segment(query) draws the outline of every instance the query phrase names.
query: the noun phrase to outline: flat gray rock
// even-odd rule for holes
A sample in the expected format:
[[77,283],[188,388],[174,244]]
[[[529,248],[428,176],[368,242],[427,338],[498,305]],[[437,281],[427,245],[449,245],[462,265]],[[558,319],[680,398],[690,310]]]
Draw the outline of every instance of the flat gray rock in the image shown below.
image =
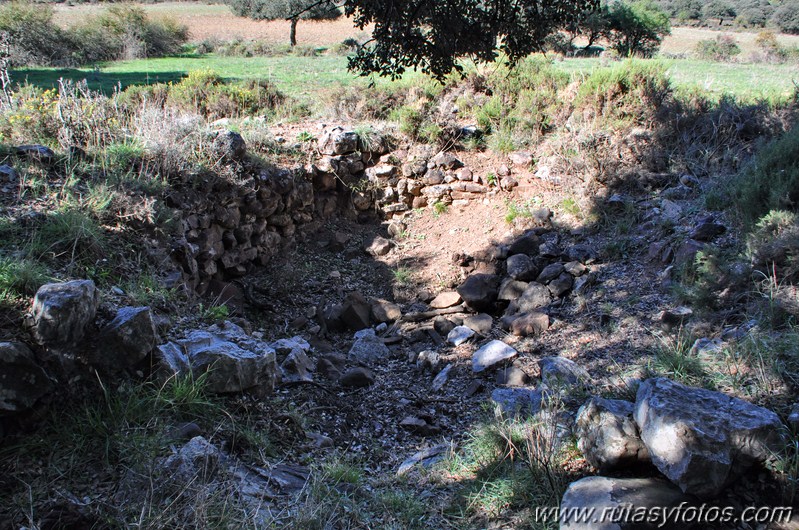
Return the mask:
[[590,376],[586,370],[570,360],[559,356],[541,358],[538,363],[541,371],[541,380],[550,388],[556,388],[573,387],[581,385],[587,385],[590,381]]
[[448,333],[446,341],[453,345],[457,346],[467,341],[476,334],[471,328],[464,326],[457,326]]
[[490,367],[498,363],[516,356],[518,352],[513,348],[499,340],[492,340],[474,353],[472,357],[473,372],[481,372]]
[[419,451],[404,461],[397,470],[397,475],[402,476],[408,473],[414,466],[418,465],[427,468],[444,459],[452,448],[450,444],[441,444],[424,450]]
[[453,367],[453,364],[449,364],[437,374],[433,381],[431,385],[432,390],[437,392],[437,391],[441,390],[448,380],[449,375]]
[[593,476],[573,482],[563,495],[560,507],[560,530],[638,530],[659,528],[668,529],[684,529],[692,526],[680,520],[679,512],[673,511],[674,515],[671,519],[667,518],[663,525],[663,518],[649,524],[629,515],[623,517],[633,511],[624,509],[631,505],[637,509],[658,508],[663,509],[675,507],[684,502],[688,503],[691,499],[669,482],[653,478],[613,478]]
[[539,412],[542,408],[544,396],[544,392],[540,389],[524,388],[496,388],[491,395],[491,399],[506,415],[533,415]]

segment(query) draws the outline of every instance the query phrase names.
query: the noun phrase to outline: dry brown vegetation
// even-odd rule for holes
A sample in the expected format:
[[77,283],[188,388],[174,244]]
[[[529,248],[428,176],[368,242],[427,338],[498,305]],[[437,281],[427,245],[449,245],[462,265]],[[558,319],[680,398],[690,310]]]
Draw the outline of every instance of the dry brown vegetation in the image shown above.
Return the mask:
[[[229,40],[234,39],[261,40],[271,43],[280,44],[287,44],[290,25],[289,21],[258,21],[233,15],[228,6],[219,4],[203,4],[180,2],[154,4],[142,4],[148,14],[155,19],[167,17],[171,17],[188,26],[191,40],[196,41],[207,39]],[[361,38],[361,32],[347,19],[343,18],[335,21],[303,21],[298,27],[297,38],[300,45],[328,46],[339,43],[348,38]],[[84,4],[73,6],[59,4],[56,8],[55,21],[63,27],[68,27],[105,8],[102,4]]]

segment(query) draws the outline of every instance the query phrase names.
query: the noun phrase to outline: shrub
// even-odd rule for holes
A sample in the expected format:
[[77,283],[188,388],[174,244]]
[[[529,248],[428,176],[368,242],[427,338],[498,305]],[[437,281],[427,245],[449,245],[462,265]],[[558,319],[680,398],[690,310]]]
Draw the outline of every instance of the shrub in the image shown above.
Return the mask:
[[181,108],[195,112],[211,119],[255,115],[270,111],[274,111],[287,99],[267,80],[246,80],[235,83],[227,83],[215,72],[208,70],[198,70],[192,72],[179,83],[169,85],[167,102]]
[[725,62],[740,54],[741,50],[737,43],[736,39],[730,35],[719,35],[714,39],[710,39],[699,41],[696,47],[696,53],[699,59]]
[[744,221],[751,225],[757,222],[771,210],[781,210],[799,212],[799,126],[795,128],[774,140],[760,150],[757,155],[745,169],[741,171],[733,183],[733,193],[737,208]]
[[75,52],[76,62],[80,64],[106,60],[156,57],[177,54],[188,38],[188,29],[171,19],[163,19],[159,21],[151,21],[142,8],[124,5],[114,5],[104,13],[90,20],[85,25],[74,28]]
[[670,34],[670,25],[668,16],[651,0],[639,0],[630,4],[620,1],[615,3],[609,8],[610,28],[608,39],[613,49],[623,56],[638,55],[644,57],[650,57],[655,54],[664,36]]
[[770,21],[783,32],[793,34],[799,34],[799,6],[794,2],[785,2],[782,6],[775,11]]
[[52,22],[53,10],[50,6],[19,2],[11,2],[0,6],[0,31],[8,32],[11,43],[11,61],[14,66],[41,65],[66,65],[71,57],[72,45],[65,32]]
[[110,60],[165,56],[178,53],[188,37],[188,28],[171,19],[150,20],[142,8],[116,4],[102,14],[91,18],[83,24],[67,30],[61,29],[52,22],[53,12],[50,6],[13,2],[0,7],[0,30],[7,31],[12,43],[11,58],[14,65],[72,66]]
[[575,99],[575,106],[594,109],[606,119],[621,125],[644,123],[653,117],[671,91],[670,85],[665,66],[659,63],[633,60],[627,60],[611,67],[597,70],[581,84]]
[[718,19],[720,25],[722,24],[724,19],[732,19],[736,17],[736,12],[733,6],[722,0],[713,0],[703,6],[702,13],[705,19]]

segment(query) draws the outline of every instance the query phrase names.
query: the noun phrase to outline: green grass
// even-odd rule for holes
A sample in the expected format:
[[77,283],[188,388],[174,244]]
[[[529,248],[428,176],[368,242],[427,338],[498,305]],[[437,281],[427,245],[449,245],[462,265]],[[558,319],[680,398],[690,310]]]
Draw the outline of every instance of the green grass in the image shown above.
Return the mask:
[[90,88],[110,93],[119,85],[124,89],[131,85],[150,84],[161,82],[177,82],[194,70],[212,70],[227,80],[239,80],[251,78],[266,79],[277,85],[279,90],[298,98],[308,101],[318,96],[319,90],[340,84],[367,83],[346,70],[346,56],[325,56],[307,57],[290,55],[275,57],[227,57],[210,54],[114,62],[100,65],[98,69],[86,68],[76,69],[30,68],[14,70],[11,74],[13,80],[49,88],[56,87],[59,78],[78,80],[87,79]]
[[412,272],[409,268],[403,267],[399,267],[393,271],[393,275],[395,282],[401,285],[406,285],[410,284],[412,277]]
[[[746,101],[763,99],[772,101],[777,98],[788,98],[794,91],[794,80],[799,81],[799,69],[796,65],[786,64],[763,64],[723,63],[691,59],[669,60],[654,59],[666,65],[669,78],[677,91],[695,91],[697,87],[716,97],[728,92]],[[599,59],[589,58],[574,58],[555,63],[558,67],[576,76],[586,76],[599,69],[605,68],[601,64]]]
[[[322,90],[339,85],[366,85],[370,80],[357,77],[346,70],[347,58],[340,55],[251,57],[231,57],[190,54],[176,57],[124,61],[102,64],[96,69],[23,68],[12,71],[12,80],[44,87],[55,87],[59,78],[76,80],[87,79],[90,88],[110,93],[118,86],[125,88],[132,85],[179,81],[192,70],[211,69],[230,81],[251,78],[265,79],[274,83],[280,91],[304,101],[314,101]],[[793,80],[799,79],[799,69],[794,65],[720,63],[686,59],[659,62],[666,64],[673,84],[679,90],[691,91],[700,86],[716,96],[728,92],[747,100],[762,98],[788,97],[794,90]],[[554,67],[575,77],[583,77],[603,68],[599,59],[571,59],[555,62]],[[386,85],[390,82],[376,77],[377,85]],[[412,79],[420,74],[409,73],[406,77]]]
[[[35,437],[21,437],[10,440],[0,452],[0,460],[18,485],[8,494],[21,506],[26,505],[32,508],[45,499],[49,488],[57,483],[66,484],[68,480],[91,475],[102,477],[129,469],[143,472],[155,457],[169,454],[170,432],[180,422],[191,421],[208,428],[209,432],[231,420],[224,412],[219,401],[206,395],[202,378],[174,378],[161,385],[126,383],[117,388],[102,387],[101,395],[75,403],[64,404],[50,409]],[[47,471],[43,473],[14,464],[21,457],[38,459]],[[107,515],[104,507],[93,506],[99,516]]]

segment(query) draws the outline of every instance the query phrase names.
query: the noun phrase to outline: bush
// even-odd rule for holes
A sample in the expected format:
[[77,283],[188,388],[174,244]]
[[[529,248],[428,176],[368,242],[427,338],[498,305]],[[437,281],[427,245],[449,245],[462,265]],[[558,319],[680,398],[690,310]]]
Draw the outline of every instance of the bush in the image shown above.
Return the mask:
[[52,22],[53,10],[50,6],[32,4],[20,2],[11,2],[0,6],[0,31],[6,31],[9,35],[11,43],[11,60],[13,66],[44,65],[67,66],[72,52],[72,43],[65,32]]
[[717,19],[720,26],[725,19],[732,19],[736,17],[736,12],[734,7],[728,3],[722,0],[713,0],[703,6],[702,12],[704,19]]
[[107,60],[157,57],[177,54],[188,38],[188,29],[170,18],[157,21],[150,20],[142,8],[124,5],[114,5],[104,13],[88,21],[85,25],[72,29],[76,52],[74,52],[76,63],[81,64]]
[[733,193],[739,213],[748,224],[754,224],[770,211],[779,210],[799,212],[799,127],[795,127],[790,131],[771,142],[758,152],[757,156],[739,175],[733,183]]
[[664,12],[651,0],[639,0],[630,4],[620,1],[615,3],[609,8],[610,30],[608,37],[612,47],[622,56],[629,56],[636,55],[649,58],[655,54],[664,36],[670,34],[670,24],[668,15]]
[[652,118],[662,106],[671,89],[665,66],[658,63],[636,60],[627,60],[608,68],[598,69],[581,84],[575,99],[575,107],[594,109],[606,119],[618,125],[629,125],[643,123]]
[[697,43],[696,49],[696,53],[699,59],[725,62],[740,54],[741,50],[737,43],[736,39],[730,35],[719,35],[714,39],[702,40]]
[[52,22],[53,10],[48,6],[13,2],[0,7],[0,30],[7,31],[11,39],[11,58],[13,66],[73,66],[111,60],[166,56],[178,53],[188,37],[188,28],[170,19],[151,21],[141,7],[114,5],[101,15],[92,18],[83,24],[67,30],[60,29]]
[[783,32],[793,34],[799,34],[799,6],[794,2],[785,2],[782,6],[775,11],[770,21]]
[[287,99],[267,80],[247,80],[235,83],[225,83],[219,75],[209,70],[198,70],[191,73],[180,83],[169,85],[167,103],[195,112],[209,119],[255,115],[276,110]]

